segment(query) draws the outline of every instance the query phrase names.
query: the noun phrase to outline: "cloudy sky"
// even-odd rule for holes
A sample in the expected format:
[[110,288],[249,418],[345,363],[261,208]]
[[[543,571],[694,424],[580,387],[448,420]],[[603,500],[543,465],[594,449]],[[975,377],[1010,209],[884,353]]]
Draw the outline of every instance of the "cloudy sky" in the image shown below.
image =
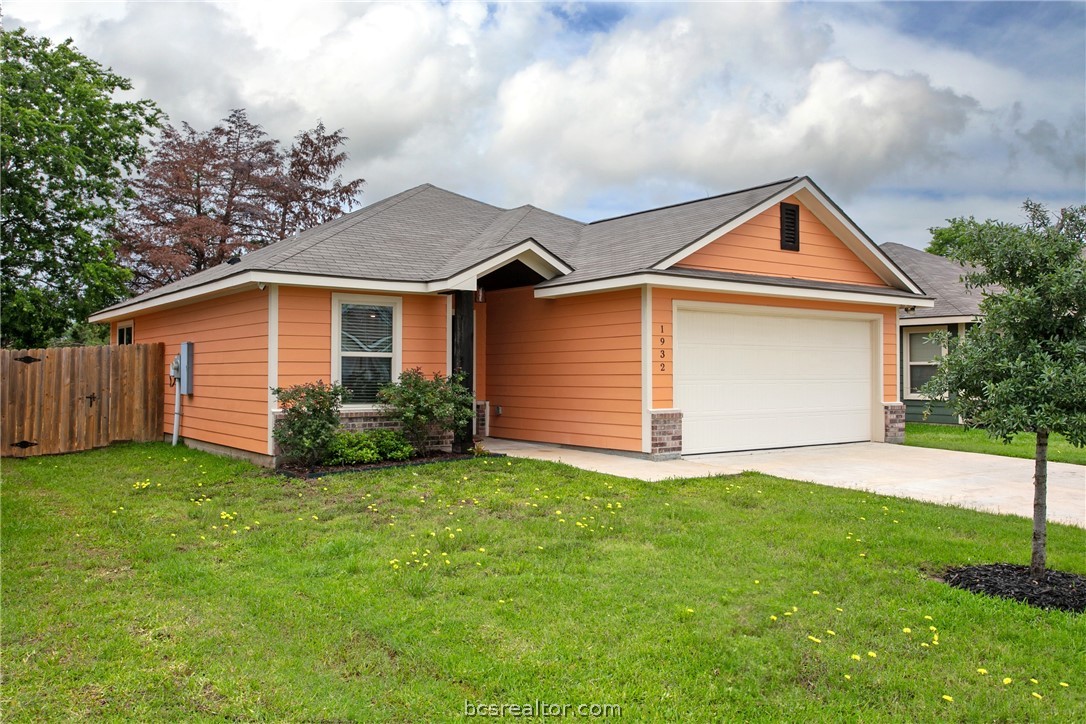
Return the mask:
[[586,221],[744,188],[796,175],[810,175],[873,239],[925,246],[929,228],[957,215],[1021,220],[1019,205],[1028,196],[1056,207],[1086,203],[1086,2],[694,3],[545,3],[173,2],[63,2],[8,0],[3,23],[60,41],[71,36],[81,51],[134,81],[136,95],[156,100],[173,121],[204,130],[238,106],[283,142],[320,120],[350,136],[348,176],[367,178],[365,204],[426,181],[505,208],[528,203]]

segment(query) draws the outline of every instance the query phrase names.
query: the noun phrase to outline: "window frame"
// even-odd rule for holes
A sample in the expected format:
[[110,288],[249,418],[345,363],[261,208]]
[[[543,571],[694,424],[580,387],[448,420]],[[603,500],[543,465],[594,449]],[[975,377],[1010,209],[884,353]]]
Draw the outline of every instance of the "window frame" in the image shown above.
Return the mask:
[[[119,345],[130,345],[135,343],[134,336],[134,320],[131,319],[118,322],[114,333],[114,344]],[[120,341],[121,330],[128,330],[128,334],[127,336],[129,341],[125,342]]]
[[[332,294],[331,325],[331,370],[330,378],[333,383],[341,383],[342,360],[343,356],[367,358],[391,358],[390,381],[397,382],[402,371],[403,315],[403,297],[396,297],[350,294]],[[341,348],[342,316],[342,308],[344,304],[362,304],[392,308],[392,353],[343,352]],[[378,403],[344,403],[342,410],[369,410],[378,408]]]
[[[903,388],[902,392],[904,399],[915,400],[928,400],[929,398],[919,393],[911,392],[912,383],[911,370],[914,365],[921,366],[935,366],[933,362],[912,362],[911,357],[912,335],[919,335],[923,338],[939,331],[946,331],[946,326],[927,326],[925,327],[904,327],[905,334],[904,355],[904,368],[905,374],[902,383]],[[939,352],[940,356],[945,356],[948,350],[944,344]],[[935,399],[945,399],[941,397]]]

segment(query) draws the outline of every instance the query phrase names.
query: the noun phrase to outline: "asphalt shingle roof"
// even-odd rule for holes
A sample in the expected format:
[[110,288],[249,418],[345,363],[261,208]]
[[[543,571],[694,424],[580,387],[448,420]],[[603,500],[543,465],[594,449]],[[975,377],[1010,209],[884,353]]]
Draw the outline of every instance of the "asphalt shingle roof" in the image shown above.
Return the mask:
[[967,270],[959,264],[941,256],[932,254],[899,243],[884,243],[880,248],[927,294],[934,298],[935,303],[933,308],[918,308],[911,312],[901,310],[898,316],[902,319],[912,319],[962,316],[971,318],[980,315],[981,290],[968,290],[960,279]]
[[503,209],[424,183],[335,220],[241,256],[237,263],[220,265],[113,306],[110,310],[229,278],[252,270],[362,280],[409,282],[441,282],[531,238],[574,271],[538,285],[553,286],[623,276],[647,270],[763,202],[803,181],[796,177],[749,189],[586,224],[530,206]]

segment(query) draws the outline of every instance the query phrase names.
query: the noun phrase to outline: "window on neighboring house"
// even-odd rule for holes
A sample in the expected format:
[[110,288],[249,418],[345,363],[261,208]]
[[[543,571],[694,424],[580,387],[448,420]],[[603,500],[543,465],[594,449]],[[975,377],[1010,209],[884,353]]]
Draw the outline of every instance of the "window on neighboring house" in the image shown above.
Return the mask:
[[781,217],[780,221],[781,229],[781,250],[799,251],[800,246],[799,233],[799,206],[794,204],[784,203],[780,203]]
[[371,405],[376,403],[378,390],[393,380],[394,371],[398,377],[400,354],[400,299],[368,297],[346,295],[335,295],[334,302],[333,346],[334,350],[333,377],[346,388],[344,403],[348,405]]
[[920,391],[924,384],[931,379],[936,368],[935,359],[945,354],[945,350],[937,343],[928,338],[937,329],[927,328],[922,330],[908,331],[907,336],[907,379],[908,387],[906,396],[915,399],[921,399]]
[[133,344],[133,321],[124,322],[118,323],[116,330],[116,344],[121,345],[126,345]]

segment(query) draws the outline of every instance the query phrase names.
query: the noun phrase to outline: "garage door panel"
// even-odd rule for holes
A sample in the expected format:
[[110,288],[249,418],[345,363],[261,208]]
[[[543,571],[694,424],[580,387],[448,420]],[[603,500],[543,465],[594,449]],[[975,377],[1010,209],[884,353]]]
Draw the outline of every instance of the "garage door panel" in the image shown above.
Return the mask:
[[868,409],[870,402],[870,392],[856,389],[857,385],[851,381],[823,381],[818,383],[790,381],[740,382],[705,381],[695,384],[685,384],[676,390],[679,399],[693,401],[681,407],[685,418],[692,414],[702,412],[724,412],[732,414],[765,409],[767,399],[775,398],[777,402],[772,408],[782,413],[801,414],[812,409],[835,409],[839,407]]
[[680,309],[677,313],[675,399],[683,414],[683,451],[689,453],[752,449],[865,440],[871,439],[872,355],[870,322],[862,320],[824,317]]

